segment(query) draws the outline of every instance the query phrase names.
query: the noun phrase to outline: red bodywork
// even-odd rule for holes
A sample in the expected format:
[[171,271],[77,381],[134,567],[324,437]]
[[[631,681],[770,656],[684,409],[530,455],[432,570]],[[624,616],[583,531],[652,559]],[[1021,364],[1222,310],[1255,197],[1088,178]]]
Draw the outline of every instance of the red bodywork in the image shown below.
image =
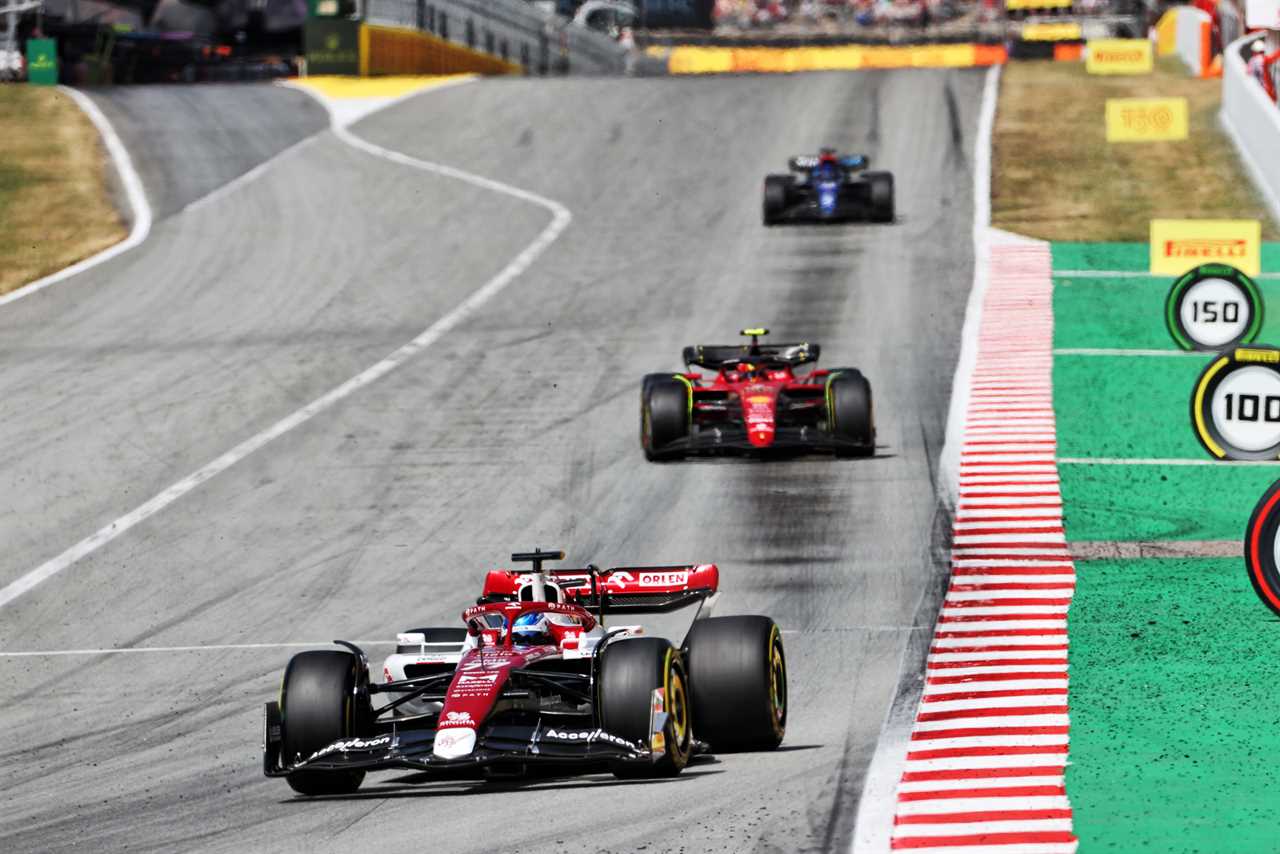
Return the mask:
[[827,370],[815,370],[798,378],[790,366],[763,368],[750,362],[742,362],[732,368],[722,368],[708,383],[699,372],[678,375],[690,383],[692,395],[692,421],[702,425],[741,422],[751,447],[761,449],[773,447],[781,420],[788,426],[817,427],[827,418],[825,397]]
[[[530,574],[495,569],[486,575],[482,600],[493,600],[466,609],[461,615],[471,635],[481,637],[481,645],[466,652],[460,660],[446,693],[439,719],[440,740],[448,730],[476,729],[484,723],[503,691],[512,672],[577,647],[579,637],[596,626],[596,616],[574,600],[588,601],[594,594],[588,570],[548,570],[547,596],[565,601],[519,601],[520,593],[530,585]],[[718,587],[718,569],[714,564],[654,567],[614,568],[597,574],[596,590],[602,590],[623,608],[629,596],[675,595],[695,591],[702,595],[714,594]],[[549,627],[556,643],[531,646],[514,646],[510,628],[520,615],[530,612],[542,612],[557,618]]]

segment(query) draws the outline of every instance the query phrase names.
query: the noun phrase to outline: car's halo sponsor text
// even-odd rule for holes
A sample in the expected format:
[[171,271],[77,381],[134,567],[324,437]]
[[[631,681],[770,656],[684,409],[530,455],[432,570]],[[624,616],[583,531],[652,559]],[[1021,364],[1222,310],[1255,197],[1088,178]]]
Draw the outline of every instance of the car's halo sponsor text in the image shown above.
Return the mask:
[[1184,350],[1219,350],[1225,347],[1251,342],[1256,339],[1263,321],[1263,303],[1260,293],[1252,280],[1234,267],[1222,264],[1204,264],[1186,273],[1175,281],[1166,298],[1165,311],[1166,325],[1175,343]]
[[1106,102],[1106,138],[1108,142],[1150,142],[1187,140],[1189,133],[1189,112],[1186,98],[1109,98]]
[[1260,271],[1261,226],[1257,220],[1173,220],[1157,219],[1150,222],[1150,272],[1155,275],[1179,276],[1198,265],[1213,262],[1228,264],[1251,276],[1256,276]]
[[1251,460],[1272,459],[1280,457],[1280,350],[1268,347],[1241,347],[1221,354],[1204,369],[1193,390],[1191,403],[1193,427],[1200,442],[1217,459]]
[[1086,53],[1086,69],[1088,73],[1103,75],[1130,74],[1145,74],[1153,71],[1153,53],[1151,41],[1144,39],[1092,39],[1087,42]]

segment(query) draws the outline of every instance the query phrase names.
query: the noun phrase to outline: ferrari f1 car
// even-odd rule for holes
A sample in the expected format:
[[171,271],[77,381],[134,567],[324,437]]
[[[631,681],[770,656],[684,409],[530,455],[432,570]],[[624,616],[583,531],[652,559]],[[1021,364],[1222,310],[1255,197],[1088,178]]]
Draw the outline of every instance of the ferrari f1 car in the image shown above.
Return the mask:
[[884,171],[864,171],[870,163],[864,155],[841,156],[831,149],[823,149],[817,156],[796,156],[789,160],[789,175],[769,175],[765,178],[763,201],[763,221],[766,226],[784,223],[809,222],[845,222],[855,220],[868,220],[874,222],[891,222],[894,218],[894,181],[892,173]]
[[[513,777],[541,765],[582,772],[608,769],[621,778],[678,775],[696,751],[773,750],[783,741],[787,719],[786,664],[780,630],[770,618],[758,616],[710,617],[719,585],[716,565],[563,569],[543,569],[543,562],[563,559],[563,552],[539,551],[511,556],[532,568],[489,571],[478,603],[462,612],[463,627],[413,629],[398,635],[396,651],[383,662],[383,682],[372,682],[365,654],[351,642],[335,641],[342,649],[306,651],[294,656],[285,670],[278,701],[267,703],[263,769],[268,777],[284,777],[294,790],[307,796],[355,792],[371,769],[406,769],[441,777]],[[628,621],[634,614],[675,612],[686,607],[697,608],[690,628],[678,646]]]
[[710,379],[698,372],[648,374],[641,382],[641,445],[648,460],[668,460],[699,452],[791,450],[832,452],[839,457],[871,456],[876,451],[871,385],[857,368],[816,369],[799,376],[795,369],[818,361],[820,345],[807,343],[761,345],[758,338],[767,334],[768,329],[744,329],[740,334],[751,337],[750,345],[696,345],[683,348],[684,363],[711,371]]

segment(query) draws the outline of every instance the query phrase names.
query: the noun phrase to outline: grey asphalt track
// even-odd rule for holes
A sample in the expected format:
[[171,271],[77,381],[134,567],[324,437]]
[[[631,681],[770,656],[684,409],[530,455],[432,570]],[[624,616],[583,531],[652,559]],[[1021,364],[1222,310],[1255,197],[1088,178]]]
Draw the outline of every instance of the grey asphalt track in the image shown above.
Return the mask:
[[[354,798],[304,801],[260,773],[261,712],[292,649],[268,649],[0,659],[0,849],[127,851],[814,851],[847,849],[859,792],[923,592],[942,573],[934,479],[971,272],[972,149],[982,85],[981,71],[901,71],[797,76],[610,80],[492,80],[421,95],[357,124],[355,133],[388,148],[473,171],[559,200],[574,223],[518,281],[416,360],[254,455],[0,611],[0,651],[379,639],[411,625],[450,625],[476,594],[483,570],[532,545],[565,548],[575,563],[718,562],[725,590],[718,613],[769,613],[784,627],[791,672],[791,723],[782,751],[704,760],[673,781],[624,784],[604,776],[501,787],[467,783],[411,785],[412,775],[378,775]],[[0,516],[2,586],[405,343],[494,275],[547,225],[548,213],[525,202],[370,157],[325,133],[273,163],[258,180],[159,222],[142,248],[0,310],[0,476],[8,511]],[[749,323],[822,343],[827,366],[859,365],[874,383],[881,449],[874,460],[644,462],[637,441],[640,375],[677,367],[682,344],[728,342]],[[865,152],[897,174],[899,222],[890,226],[765,229],[758,223],[762,175],[822,143]],[[284,90],[245,86],[241,123],[297,121],[280,139],[306,136],[315,115]],[[169,94],[138,88],[129,107],[140,127],[164,120]],[[183,142],[192,172],[223,170],[221,145]],[[168,172],[143,172],[150,197],[189,201],[190,192],[155,186]]]

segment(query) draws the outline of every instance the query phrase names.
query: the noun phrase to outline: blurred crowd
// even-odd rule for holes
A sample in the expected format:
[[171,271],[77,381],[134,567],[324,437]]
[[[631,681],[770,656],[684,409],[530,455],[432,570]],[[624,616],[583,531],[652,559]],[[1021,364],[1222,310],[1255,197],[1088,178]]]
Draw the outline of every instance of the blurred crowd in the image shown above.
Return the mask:
[[851,21],[860,25],[895,24],[925,26],[932,22],[955,18],[962,10],[980,5],[972,0],[716,0],[715,17],[717,23],[746,27],[790,22],[805,23],[845,23]]

